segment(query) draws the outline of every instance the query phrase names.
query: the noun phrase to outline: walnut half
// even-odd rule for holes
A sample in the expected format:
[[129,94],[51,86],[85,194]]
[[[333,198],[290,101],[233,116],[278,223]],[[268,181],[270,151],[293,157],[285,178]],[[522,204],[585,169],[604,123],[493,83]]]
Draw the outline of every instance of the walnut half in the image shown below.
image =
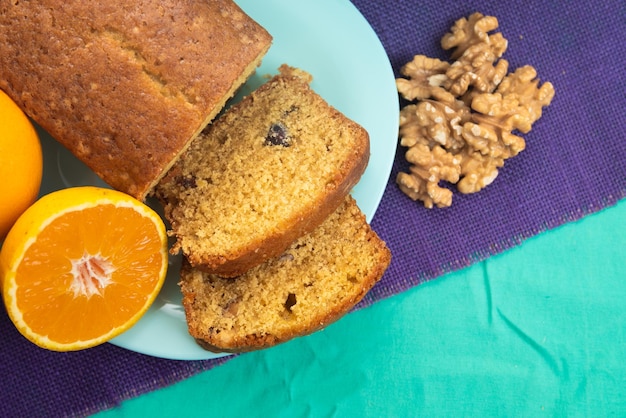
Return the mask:
[[454,102],[454,97],[441,86],[448,81],[447,79],[446,72],[450,66],[448,62],[441,61],[435,58],[429,58],[423,55],[415,55],[413,60],[402,67],[401,73],[409,79],[399,78],[396,81],[397,90],[406,100],[422,100],[432,98],[446,102]]
[[397,181],[402,191],[414,200],[421,200],[427,208],[432,208],[434,204],[439,207],[450,206],[452,201],[452,192],[446,188],[442,188],[439,184],[442,180],[453,183],[458,182],[461,171],[460,159],[447,151],[438,144],[431,149],[427,144],[416,144],[409,149],[406,154],[407,161],[411,162],[410,173],[399,173]]
[[451,55],[451,59],[455,60],[462,56],[468,49],[477,44],[490,44],[490,37],[487,33],[498,28],[498,21],[496,17],[490,16],[485,16],[479,12],[475,12],[467,18],[462,18],[456,21],[450,32],[445,34],[442,38],[441,43],[442,48],[446,50],[454,49]]

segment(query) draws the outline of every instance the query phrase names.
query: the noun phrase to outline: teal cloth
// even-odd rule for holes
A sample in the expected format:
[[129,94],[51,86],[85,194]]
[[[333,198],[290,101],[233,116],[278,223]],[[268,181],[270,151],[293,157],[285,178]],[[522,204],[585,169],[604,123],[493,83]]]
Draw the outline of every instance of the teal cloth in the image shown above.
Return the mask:
[[265,351],[243,354],[225,364],[168,387],[123,402],[119,407],[97,414],[98,418],[147,416],[260,417],[342,417],[559,416],[626,417],[626,200],[615,206],[527,240],[519,246],[474,265],[426,283],[351,314],[320,332]]

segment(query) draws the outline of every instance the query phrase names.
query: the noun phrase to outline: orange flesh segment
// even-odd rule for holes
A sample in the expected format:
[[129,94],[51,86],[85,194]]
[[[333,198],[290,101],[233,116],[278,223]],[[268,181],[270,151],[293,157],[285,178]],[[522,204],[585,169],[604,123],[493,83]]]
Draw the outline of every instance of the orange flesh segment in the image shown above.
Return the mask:
[[[16,274],[17,292],[16,299],[25,321],[34,332],[60,343],[69,343],[97,338],[124,324],[135,315],[140,308],[146,304],[159,280],[162,260],[161,251],[162,243],[151,221],[132,208],[117,207],[109,204],[64,213],[49,224],[39,233],[36,240],[27,250]],[[85,254],[102,257],[116,269],[110,274],[110,283],[93,295],[75,295],[73,288],[72,260],[80,260]]]

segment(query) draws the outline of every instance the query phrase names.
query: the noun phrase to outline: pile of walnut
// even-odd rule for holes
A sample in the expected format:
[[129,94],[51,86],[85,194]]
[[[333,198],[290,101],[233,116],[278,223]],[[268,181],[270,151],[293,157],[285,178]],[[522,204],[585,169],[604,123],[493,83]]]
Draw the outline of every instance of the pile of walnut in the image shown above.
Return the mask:
[[405,157],[411,165],[408,173],[400,173],[396,179],[400,189],[412,199],[423,201],[426,208],[451,206],[453,192],[439,184],[442,180],[454,184],[460,193],[475,193],[493,182],[505,161],[525,149],[525,140],[512,132],[529,133],[533,123],[541,117],[543,107],[549,105],[554,95],[554,88],[548,81],[540,87],[535,68],[524,66],[507,75],[508,62],[501,58],[507,47],[507,41],[500,33],[488,34],[499,26],[495,17],[475,13],[467,18],[460,19],[442,39],[441,44],[445,50],[452,50],[451,63],[418,54],[400,70],[409,79],[401,78],[396,80],[398,92],[406,99],[415,102],[405,106],[400,113],[400,144],[409,148]]

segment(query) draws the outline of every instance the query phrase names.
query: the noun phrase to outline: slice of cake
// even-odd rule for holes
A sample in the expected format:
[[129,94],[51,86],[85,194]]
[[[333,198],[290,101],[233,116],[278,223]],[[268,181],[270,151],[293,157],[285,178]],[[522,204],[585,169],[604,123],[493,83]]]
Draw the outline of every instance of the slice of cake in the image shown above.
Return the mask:
[[3,2],[0,8],[0,86],[24,111],[111,186],[141,199],[169,168],[189,143],[224,107],[225,103],[256,68],[271,44],[272,37],[230,0],[197,1],[153,0],[114,2],[95,0],[67,1],[39,0]]
[[211,351],[240,352],[268,347],[317,330],[336,320],[353,308],[382,276],[392,257],[385,244],[369,226],[354,200],[349,195],[342,205],[311,233],[295,241],[281,256],[274,258],[238,277],[229,279],[201,272],[184,263],[180,283],[189,331],[201,346]]
[[298,70],[283,66],[280,73],[230,109],[203,131],[155,189],[155,194],[162,202],[176,242],[172,252],[182,251],[191,265],[205,271],[227,277],[237,276],[268,259],[280,255],[293,241],[316,227],[339,206],[365,170],[369,157],[369,138],[366,130],[330,106],[309,87],[310,75]]

